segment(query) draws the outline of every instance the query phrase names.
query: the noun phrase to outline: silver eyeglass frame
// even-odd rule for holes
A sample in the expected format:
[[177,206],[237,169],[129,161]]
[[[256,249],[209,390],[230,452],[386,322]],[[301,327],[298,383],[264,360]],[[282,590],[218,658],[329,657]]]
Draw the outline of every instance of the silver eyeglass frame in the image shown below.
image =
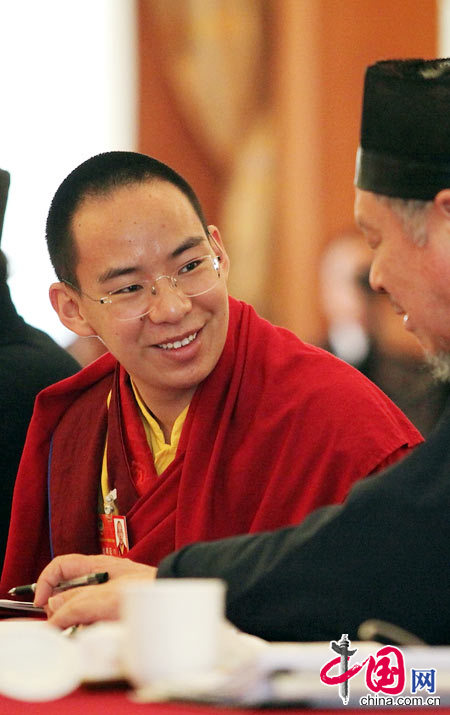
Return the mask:
[[[199,292],[186,294],[177,284],[177,273],[193,261],[206,258],[210,259],[219,280],[220,276],[220,267],[221,255],[206,254],[194,258],[186,262],[170,275],[161,275],[154,279],[144,279],[139,282],[147,286],[150,284],[151,295],[157,295],[156,289],[156,285],[158,281],[164,278],[168,279],[170,285],[173,290],[180,290],[187,298],[191,298],[206,294],[215,288],[218,283],[214,283],[205,290]],[[112,291],[100,298],[94,298],[84,291],[77,289],[70,281],[62,279],[62,282],[68,285],[73,289],[90,300],[101,305],[110,305],[114,302],[113,297],[116,291]],[[123,318],[114,316],[117,321],[129,321],[145,317],[151,310],[151,304],[148,310],[131,317]],[[217,244],[213,237],[208,234],[208,239],[211,239]],[[120,290],[127,287],[123,286]]]

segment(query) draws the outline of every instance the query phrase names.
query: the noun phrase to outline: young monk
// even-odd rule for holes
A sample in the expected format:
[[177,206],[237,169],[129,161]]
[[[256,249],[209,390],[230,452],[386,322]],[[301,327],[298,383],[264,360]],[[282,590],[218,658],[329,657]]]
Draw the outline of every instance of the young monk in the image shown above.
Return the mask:
[[294,524],[319,505],[342,501],[353,483],[405,455],[422,438],[402,413],[371,383],[348,365],[260,318],[250,306],[227,296],[229,261],[218,229],[206,222],[196,195],[186,181],[170,168],[152,158],[132,152],[111,152],[88,159],[65,179],[54,197],[47,221],[47,246],[59,281],[50,287],[50,299],[63,324],[80,336],[98,336],[110,351],[75,377],[44,391],[39,397],[17,481],[2,589],[33,581],[53,556],[73,552],[115,554],[114,519],[120,517],[127,530],[130,559],[155,566],[169,552],[189,543]]

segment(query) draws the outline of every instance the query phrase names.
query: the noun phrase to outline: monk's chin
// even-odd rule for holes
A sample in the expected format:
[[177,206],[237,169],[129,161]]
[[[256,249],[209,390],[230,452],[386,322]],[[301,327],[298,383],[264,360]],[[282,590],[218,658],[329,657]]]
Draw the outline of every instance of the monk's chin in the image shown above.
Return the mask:
[[436,354],[426,353],[426,360],[431,369],[432,374],[435,379],[442,382],[450,382],[450,353],[443,352]]

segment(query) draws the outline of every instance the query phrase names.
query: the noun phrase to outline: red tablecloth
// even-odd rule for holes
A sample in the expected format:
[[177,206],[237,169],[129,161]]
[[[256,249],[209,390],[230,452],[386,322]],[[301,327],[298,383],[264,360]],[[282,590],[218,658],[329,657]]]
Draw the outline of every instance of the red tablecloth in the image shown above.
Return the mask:
[[[30,703],[14,700],[0,696],[0,715],[70,715],[74,714],[93,715],[130,715],[142,713],[146,715],[224,715],[291,715],[306,712],[306,709],[259,709],[221,708],[183,703],[163,703],[139,704],[132,701],[125,690],[94,690],[81,688],[64,698],[48,702]],[[328,715],[333,712],[339,712],[346,715],[359,715],[363,712],[398,713],[402,715],[417,715],[418,711],[427,712],[431,715],[437,711],[440,715],[450,715],[450,707],[408,708],[379,709],[365,708],[357,709],[344,707],[337,710],[329,709],[311,710],[316,715]]]

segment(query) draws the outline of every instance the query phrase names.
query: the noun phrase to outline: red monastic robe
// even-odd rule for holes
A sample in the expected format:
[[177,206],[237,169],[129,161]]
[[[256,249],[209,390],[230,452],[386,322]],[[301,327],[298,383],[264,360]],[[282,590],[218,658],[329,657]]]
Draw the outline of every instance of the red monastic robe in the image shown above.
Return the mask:
[[[260,318],[250,306],[230,298],[230,322],[225,348],[214,370],[197,389],[188,411],[175,459],[161,475],[157,476],[127,374],[109,353],[79,373],[42,391],[38,396],[16,482],[10,530],[1,586],[2,594],[13,585],[34,582],[53,555],[75,552],[100,553],[98,534],[99,485],[105,438],[108,432],[108,474],[111,489],[117,488],[119,513],[126,515],[130,545],[129,558],[155,565],[168,553],[188,543],[271,529],[301,521],[313,508],[344,499],[352,483],[394,460],[422,440],[420,434],[394,404],[359,372],[321,349],[302,343],[295,335]],[[134,484],[143,473],[149,485],[146,495],[139,497]],[[109,411],[106,405],[109,391],[113,390]]]

